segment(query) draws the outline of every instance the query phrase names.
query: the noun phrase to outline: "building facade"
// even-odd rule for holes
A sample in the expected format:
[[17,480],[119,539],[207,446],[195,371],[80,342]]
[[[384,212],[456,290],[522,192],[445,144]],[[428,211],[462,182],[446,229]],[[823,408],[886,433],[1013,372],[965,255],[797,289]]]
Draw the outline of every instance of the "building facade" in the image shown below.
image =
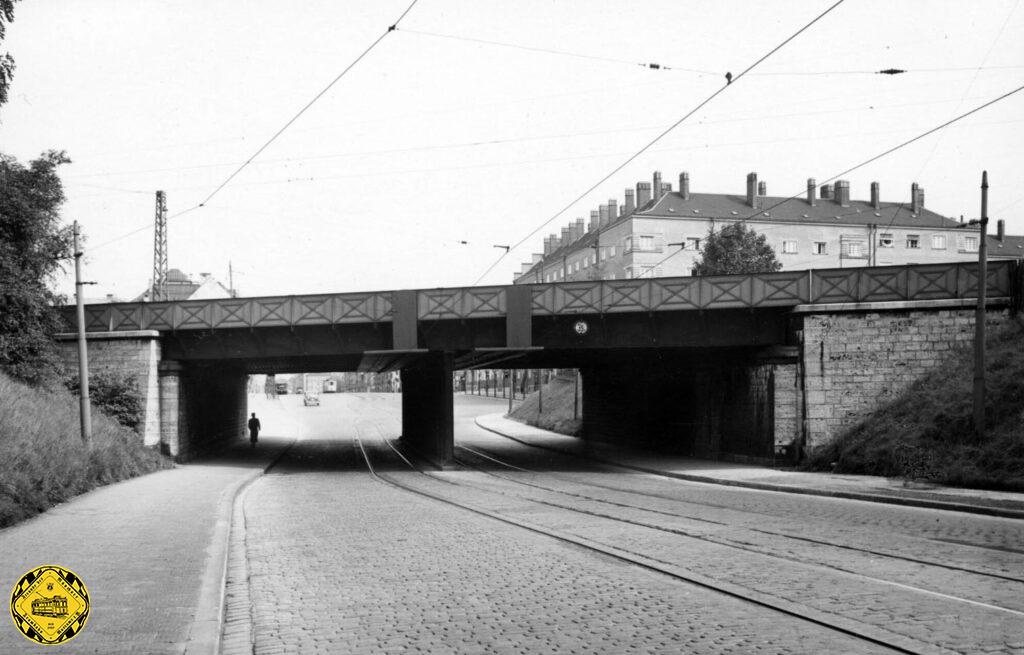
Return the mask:
[[[641,182],[625,191],[623,203],[614,198],[591,213],[589,224],[580,218],[545,238],[543,252],[534,254],[532,261],[524,264],[514,283],[545,283],[578,280],[615,279],[692,275],[707,235],[739,221],[767,238],[784,270],[793,270],[977,260],[980,239],[977,229],[924,208],[924,190],[914,182],[904,202],[882,202],[878,182],[871,183],[870,200],[851,200],[849,181],[843,180],[819,187],[813,178],[808,180],[806,193],[802,198],[768,197],[766,183],[758,180],[757,172],[748,174],[745,195],[691,193],[689,173],[680,173],[678,191],[662,181],[660,172],[654,172],[652,182]],[[1003,222],[998,220],[996,234],[988,237],[989,258],[1024,258],[1024,237],[1005,236]]]

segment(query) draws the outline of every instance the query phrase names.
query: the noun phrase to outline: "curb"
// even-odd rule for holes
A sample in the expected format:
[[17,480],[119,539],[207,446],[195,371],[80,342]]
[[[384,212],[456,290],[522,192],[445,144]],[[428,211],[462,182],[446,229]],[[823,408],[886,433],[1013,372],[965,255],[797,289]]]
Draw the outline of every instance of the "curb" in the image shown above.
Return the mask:
[[625,469],[672,478],[695,482],[776,492],[837,498],[895,505],[969,513],[1003,518],[1024,519],[1024,510],[996,507],[955,502],[856,492],[777,485],[768,483],[729,480],[694,474],[681,473],[625,464],[595,456],[569,452],[561,449],[529,442],[501,431],[497,428],[482,424],[479,416],[474,421],[479,428],[528,446],[587,459]]
[[255,469],[227,487],[221,494],[216,510],[218,517],[214,527],[210,545],[207,550],[208,556],[192,623],[184,646],[183,655],[215,655],[220,652],[225,616],[225,599],[230,547],[230,539],[233,523],[234,505],[241,493],[278,463],[291,449],[298,440],[294,440],[286,446],[264,467]]

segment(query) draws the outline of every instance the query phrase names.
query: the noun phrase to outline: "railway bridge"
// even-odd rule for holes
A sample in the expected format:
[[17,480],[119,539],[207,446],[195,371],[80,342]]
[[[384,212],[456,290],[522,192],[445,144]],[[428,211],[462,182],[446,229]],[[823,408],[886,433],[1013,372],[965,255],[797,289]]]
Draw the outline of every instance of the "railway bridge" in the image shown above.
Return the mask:
[[[453,444],[452,372],[477,368],[578,368],[582,375],[583,438],[669,448],[703,457],[789,458],[823,443],[884,399],[903,393],[914,379],[941,362],[948,350],[972,338],[979,274],[977,263],[938,264],[778,272],[753,275],[638,279],[182,301],[86,305],[85,318],[91,367],[135,374],[146,397],[145,441],[182,460],[245,433],[247,375],[256,373],[400,370],[404,440],[430,460],[443,465],[451,460]],[[995,325],[1020,307],[1022,267],[1017,261],[993,261],[987,267],[988,320]],[[75,308],[64,308],[68,332],[59,336],[69,359],[74,357]]]

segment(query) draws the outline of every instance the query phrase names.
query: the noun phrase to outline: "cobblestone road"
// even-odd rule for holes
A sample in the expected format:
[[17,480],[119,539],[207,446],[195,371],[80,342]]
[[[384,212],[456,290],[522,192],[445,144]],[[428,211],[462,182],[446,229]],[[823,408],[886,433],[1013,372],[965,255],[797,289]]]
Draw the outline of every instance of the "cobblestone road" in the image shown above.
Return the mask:
[[332,420],[330,406],[311,421],[309,434],[334,437],[302,441],[285,461],[246,492],[236,535],[225,653],[437,652],[496,653],[569,652],[891,652],[865,641],[538,534],[388,486],[368,476],[354,440],[361,437],[385,476],[434,494],[617,551],[630,551],[664,568],[749,591],[753,595],[882,639],[891,638],[917,652],[1024,652],[1021,634],[1024,558],[1018,546],[1022,522],[910,508],[722,488],[604,470],[511,446],[470,427],[473,411],[495,411],[477,400],[456,407],[458,441],[540,471],[514,471],[497,465],[424,475],[407,471],[380,439],[397,434],[397,406],[386,398],[365,396],[344,399],[346,421]]

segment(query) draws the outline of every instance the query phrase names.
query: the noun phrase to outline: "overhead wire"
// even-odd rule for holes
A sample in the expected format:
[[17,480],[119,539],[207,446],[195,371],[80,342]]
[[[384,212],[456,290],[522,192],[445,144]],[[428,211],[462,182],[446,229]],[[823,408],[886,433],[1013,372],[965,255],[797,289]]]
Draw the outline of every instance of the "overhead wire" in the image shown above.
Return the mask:
[[577,203],[649,149],[687,119],[708,104],[733,84],[737,82],[760,64],[842,4],[846,0],[837,1],[737,75],[733,77],[729,83],[721,87],[680,118],[590,187],[549,218],[544,221],[512,246],[510,250],[503,253],[475,280],[474,285],[479,284],[511,251],[517,249],[536,234],[571,208]]
[[[645,126],[632,126],[610,129],[521,136],[502,139],[483,139],[462,142],[336,153],[272,159],[264,159],[254,165],[311,161],[336,158],[380,155],[474,147],[587,136],[596,136],[629,132],[652,131],[661,126],[649,125]],[[867,110],[890,109],[945,104],[956,100],[944,100],[878,105],[798,112],[753,115],[697,121],[691,127],[753,121],[838,114]],[[101,177],[112,177],[154,173],[196,170],[237,166],[241,162],[220,162],[222,163],[193,164],[182,166],[102,172],[68,176],[69,183],[132,193],[152,193],[149,191],[139,191],[94,185],[73,181]],[[763,141],[746,141],[722,143],[713,145],[741,145],[755,143],[779,142],[779,140]],[[835,138],[844,135],[831,135]]]
[[702,75],[723,75],[721,72],[666,65],[653,62],[639,62],[631,60],[579,53],[569,51],[529,46],[514,43],[498,41],[412,29],[403,28],[398,31],[431,37],[503,47],[521,50],[569,57],[642,67],[653,70],[677,70]]
[[[862,162],[830,177],[818,184],[816,188],[822,186],[903,148],[947,127],[994,104],[1014,95],[1024,90],[1024,84],[949,120]],[[733,223],[744,223],[765,212],[769,212],[785,203],[803,197],[804,191],[784,198],[767,208],[762,208],[735,221]],[[654,265],[659,266],[678,253],[672,253]],[[899,210],[898,209],[888,227],[893,225]]]
[[[189,208],[167,217],[167,220],[186,214],[201,208],[213,198],[273,143],[311,107],[391,33],[397,30],[397,26],[412,9],[417,4],[418,0],[413,0],[391,25],[295,114],[254,152],[248,159],[239,166],[199,203]],[[135,230],[87,250],[92,250],[114,242],[141,231]]]
[[[1007,14],[1000,28],[981,61],[983,66],[988,60],[1000,39],[1006,27],[1019,5],[1019,0],[1017,0],[1014,5]],[[974,85],[983,67],[979,66],[975,70],[974,74],[964,90],[956,108],[957,112],[962,107],[967,97]],[[932,148],[919,168],[917,177],[920,177],[934,156],[942,140],[941,135],[933,144]]]

